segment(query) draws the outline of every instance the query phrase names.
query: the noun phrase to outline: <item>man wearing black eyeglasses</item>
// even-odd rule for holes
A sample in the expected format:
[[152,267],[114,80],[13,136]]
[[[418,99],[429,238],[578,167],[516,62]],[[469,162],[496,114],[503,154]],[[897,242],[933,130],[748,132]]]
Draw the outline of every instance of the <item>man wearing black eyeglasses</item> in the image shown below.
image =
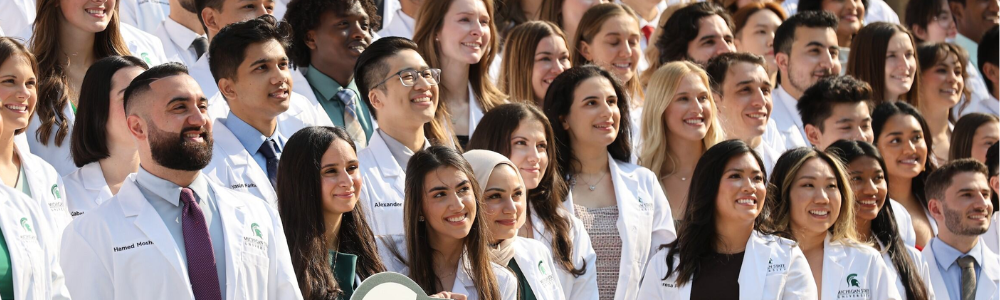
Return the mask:
[[431,69],[417,51],[417,45],[404,37],[385,37],[371,44],[357,60],[354,77],[361,97],[378,123],[378,128],[372,136],[367,147],[357,153],[364,184],[359,205],[365,205],[368,220],[375,235],[404,234],[403,218],[405,173],[407,164],[414,153],[429,147],[432,142],[439,143],[445,135],[440,124],[433,123],[439,104],[439,91],[438,84],[441,74],[440,69]]

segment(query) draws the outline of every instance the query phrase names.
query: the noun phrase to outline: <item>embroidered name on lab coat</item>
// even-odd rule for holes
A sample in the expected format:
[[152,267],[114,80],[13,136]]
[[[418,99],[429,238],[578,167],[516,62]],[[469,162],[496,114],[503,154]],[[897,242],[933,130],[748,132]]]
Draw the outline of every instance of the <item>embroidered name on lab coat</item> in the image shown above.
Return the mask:
[[375,205],[376,208],[383,207],[402,207],[403,205],[402,203],[394,202],[376,202]]
[[245,189],[253,188],[257,188],[257,185],[253,183],[236,183],[238,184],[233,184],[231,187],[231,189],[240,189],[247,188]]
[[113,248],[114,252],[119,252],[133,249],[137,247],[144,246],[153,245],[153,241],[149,240],[148,241],[133,243],[129,245],[119,247],[115,247]]

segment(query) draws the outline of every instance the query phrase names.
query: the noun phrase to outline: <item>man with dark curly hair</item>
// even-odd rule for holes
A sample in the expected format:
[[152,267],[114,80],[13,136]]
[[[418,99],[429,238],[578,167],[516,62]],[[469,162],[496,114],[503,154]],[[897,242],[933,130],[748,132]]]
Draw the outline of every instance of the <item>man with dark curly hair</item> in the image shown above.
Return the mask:
[[323,108],[335,126],[345,128],[359,148],[365,147],[373,131],[373,122],[368,108],[363,104],[353,77],[353,71],[357,59],[371,42],[375,29],[379,27],[377,9],[372,0],[327,1],[321,0],[293,0],[288,5],[284,20],[292,27],[291,46],[288,53],[293,64],[297,68],[294,91],[305,96],[312,102]]

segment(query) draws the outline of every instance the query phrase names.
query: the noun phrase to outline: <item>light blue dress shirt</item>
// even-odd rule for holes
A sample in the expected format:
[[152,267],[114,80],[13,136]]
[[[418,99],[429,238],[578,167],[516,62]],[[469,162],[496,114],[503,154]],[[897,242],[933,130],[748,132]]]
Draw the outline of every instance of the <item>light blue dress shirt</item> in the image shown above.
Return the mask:
[[982,267],[983,255],[982,246],[982,242],[977,243],[968,253],[962,253],[936,237],[931,240],[930,245],[932,248],[937,267],[947,288],[947,292],[950,299],[961,299],[961,268],[957,263],[957,259],[964,256],[972,256],[975,260],[975,271],[978,284]]
[[269,139],[275,140],[278,146],[277,153],[279,160],[285,144],[286,140],[280,133],[280,121],[276,126],[274,131],[271,136],[265,136],[258,130],[236,116],[230,111],[226,119],[220,120],[236,137],[259,166],[266,174],[267,170],[266,157],[258,151],[263,143]]
[[[187,262],[181,217],[183,210],[183,204],[179,201],[182,187],[149,173],[140,167],[137,173],[137,185],[141,193],[153,207],[163,221],[180,251],[181,263],[186,266]],[[224,234],[215,193],[210,187],[207,180],[200,172],[197,177],[188,187],[194,192],[196,200],[204,215],[211,239],[212,247],[216,262],[216,269],[219,281],[222,299],[226,299],[226,258]]]

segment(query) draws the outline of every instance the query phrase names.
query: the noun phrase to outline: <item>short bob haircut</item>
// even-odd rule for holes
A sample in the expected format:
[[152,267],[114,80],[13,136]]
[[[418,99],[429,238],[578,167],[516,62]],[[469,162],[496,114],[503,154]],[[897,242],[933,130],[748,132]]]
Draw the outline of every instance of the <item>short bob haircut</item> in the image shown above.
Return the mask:
[[529,103],[539,105],[544,98],[543,94],[541,98],[535,96],[532,84],[532,72],[535,62],[535,52],[541,40],[548,37],[557,37],[562,39],[565,46],[570,49],[565,35],[557,25],[546,21],[530,21],[514,27],[507,35],[504,48],[508,50],[503,53],[498,86],[502,92],[506,93],[513,102]]
[[[901,33],[906,34],[916,54],[917,45],[910,31],[898,24],[883,22],[875,22],[863,27],[854,37],[846,69],[846,74],[851,75],[858,79],[869,83],[873,91],[873,103],[877,104],[888,101],[895,101],[898,99],[885,99],[885,72],[886,56],[889,42],[894,35]],[[921,79],[920,63],[915,57],[916,71],[914,75],[914,80],[908,93],[901,95],[899,101],[904,101],[919,108],[919,87]]]
[[792,201],[790,193],[795,181],[796,176],[801,169],[809,160],[818,159],[825,163],[832,169],[837,181],[837,186],[842,200],[838,218],[828,230],[830,235],[830,240],[848,245],[858,243],[854,214],[855,196],[845,169],[840,160],[831,155],[811,147],[800,147],[786,152],[779,158],[775,165],[769,181],[767,195],[762,215],[766,215],[764,222],[761,227],[763,232],[795,240],[792,227],[791,209]]
[[[547,91],[543,110],[549,120],[561,120],[570,113],[570,109],[575,101],[575,91],[582,82],[592,77],[603,77],[611,83],[617,96],[617,106],[620,112],[620,119],[616,139],[607,148],[612,158],[619,161],[627,162],[631,159],[632,149],[630,138],[631,134],[630,113],[630,103],[629,96],[615,77],[607,71],[591,64],[572,68],[557,76]],[[555,157],[562,175],[572,175],[578,172],[577,166],[581,163],[575,155],[571,146],[571,138],[569,132],[561,126],[552,126],[559,156]]]
[[[668,270],[666,279],[674,272],[678,272],[677,284],[681,285],[691,282],[698,269],[698,262],[707,255],[714,252],[720,233],[716,227],[717,198],[721,181],[726,172],[726,165],[735,158],[745,155],[751,155],[757,163],[762,175],[762,181],[766,181],[767,176],[761,156],[740,140],[734,139],[721,142],[708,149],[698,162],[692,175],[691,186],[686,206],[687,215],[675,241],[667,245],[660,245],[660,248],[669,247],[666,263]],[[765,215],[761,212],[754,223],[754,231],[763,223]],[[673,259],[676,254],[681,258],[675,267]]]
[[701,67],[689,61],[675,61],[667,63],[654,72],[648,87],[648,96],[642,113],[640,134],[642,142],[639,151],[639,164],[651,170],[659,176],[666,176],[674,173],[679,162],[676,156],[668,150],[670,144],[684,141],[672,141],[667,139],[668,130],[666,120],[662,117],[674,99],[683,79],[690,74],[696,75],[702,82],[708,92],[709,108],[713,113],[711,120],[707,120],[707,132],[701,143],[705,151],[724,139],[724,133],[718,120],[718,110],[713,96],[709,77]]
[[[72,157],[77,168],[110,156],[108,144],[108,130],[109,112],[111,107],[112,79],[115,73],[123,69],[131,67],[138,67],[148,71],[148,66],[142,59],[131,56],[109,56],[95,62],[87,71],[83,81],[78,104],[77,118],[72,131],[70,147]],[[118,126],[127,126],[124,124],[114,124]]]
[[[19,57],[27,61],[31,68],[33,73],[36,77],[36,93],[38,92],[37,87],[40,81],[38,77],[43,74],[39,74],[39,65],[31,51],[29,51],[27,47],[16,39],[9,37],[0,36],[0,65],[10,59]],[[15,135],[24,132],[25,128],[14,129]],[[34,107],[28,107],[29,114],[33,114],[35,109]]]
[[686,6],[677,11],[667,20],[665,25],[660,28],[662,31],[655,45],[661,55],[657,58],[647,58],[648,60],[657,59],[661,65],[668,62],[688,59],[688,44],[697,37],[699,30],[698,25],[700,19],[716,15],[720,16],[726,23],[726,24],[732,32],[734,27],[731,19],[725,9],[714,3],[710,2],[700,2]]
[[983,126],[992,124],[994,127],[1000,120],[997,116],[991,114],[977,113],[971,113],[961,117],[954,127],[950,140],[949,161],[952,161],[964,158],[971,158],[975,134],[978,129]]
[[[925,160],[923,172],[912,178],[911,192],[926,210],[928,200],[925,196],[924,191],[924,186],[928,175],[936,169],[936,165],[933,161],[930,154],[933,149],[933,139],[926,121],[916,108],[904,102],[885,102],[876,106],[873,110],[871,115],[872,119],[872,128],[874,136],[873,144],[878,148],[880,141],[880,136],[885,125],[891,117],[898,115],[903,115],[910,116],[916,119],[921,127],[924,142],[928,151],[928,156]],[[886,173],[886,177],[892,176],[887,168]]]

